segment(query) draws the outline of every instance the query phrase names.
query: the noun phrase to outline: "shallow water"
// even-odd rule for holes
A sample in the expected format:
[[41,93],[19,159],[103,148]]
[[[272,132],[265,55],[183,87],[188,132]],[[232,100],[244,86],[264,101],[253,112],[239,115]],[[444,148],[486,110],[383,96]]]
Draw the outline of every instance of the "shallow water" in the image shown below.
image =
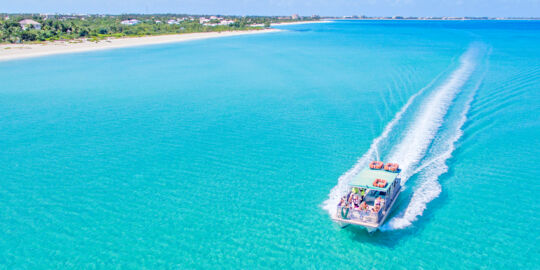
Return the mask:
[[[466,21],[450,22],[340,21],[335,23],[287,26],[283,32],[37,58],[0,63],[0,216],[0,268],[108,268],[118,265],[128,268],[341,268],[512,268],[531,269],[540,264],[538,204],[534,195],[540,191],[535,172],[539,169],[540,107],[540,23],[531,21]],[[355,171],[373,158],[400,162],[404,170],[405,189],[383,230],[370,234],[358,228],[341,229],[330,220],[327,210]]]

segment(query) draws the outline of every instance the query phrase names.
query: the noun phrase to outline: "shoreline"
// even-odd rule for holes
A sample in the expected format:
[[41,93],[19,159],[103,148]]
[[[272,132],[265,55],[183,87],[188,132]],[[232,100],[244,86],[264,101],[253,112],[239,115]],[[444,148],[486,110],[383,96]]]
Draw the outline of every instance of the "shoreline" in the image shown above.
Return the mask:
[[150,45],[172,43],[213,38],[269,33],[283,31],[282,29],[272,29],[232,31],[224,32],[209,32],[150,36],[137,37],[111,38],[95,42],[84,40],[58,41],[36,44],[0,44],[0,62],[28,58],[61,54],[75,53],[111,49]]
[[[268,29],[256,30],[227,31],[223,32],[205,32],[197,33],[175,34],[136,37],[109,38],[96,42],[85,40],[56,41],[31,44],[0,44],[0,62],[6,61],[61,54],[76,53],[121,48],[181,42],[213,38],[268,33],[284,31],[283,29],[269,28]],[[292,22],[276,23],[270,25],[277,26],[319,23],[329,23],[329,20],[322,20],[318,21],[310,21]]]

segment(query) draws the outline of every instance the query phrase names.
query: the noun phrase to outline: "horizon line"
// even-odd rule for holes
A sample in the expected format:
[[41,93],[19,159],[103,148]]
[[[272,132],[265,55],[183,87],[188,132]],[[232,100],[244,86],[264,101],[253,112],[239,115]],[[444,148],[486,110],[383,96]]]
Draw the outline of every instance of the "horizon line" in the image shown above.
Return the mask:
[[243,17],[291,17],[292,15],[296,15],[302,18],[312,18],[317,17],[321,19],[391,19],[395,20],[420,19],[443,19],[443,18],[456,20],[463,19],[519,19],[540,20],[540,17],[512,16],[415,16],[393,15],[370,16],[364,15],[349,15],[335,16],[314,14],[310,15],[288,14],[290,15],[267,15],[247,14],[241,15],[237,14],[203,13],[196,14],[196,13],[140,13],[63,13],[57,12],[53,13],[45,12],[18,12],[14,13],[4,12],[0,12],[0,15],[20,15],[59,16],[67,15],[74,16],[115,16],[138,15],[148,16],[157,15],[174,15],[197,16],[207,16],[211,15],[218,16]]

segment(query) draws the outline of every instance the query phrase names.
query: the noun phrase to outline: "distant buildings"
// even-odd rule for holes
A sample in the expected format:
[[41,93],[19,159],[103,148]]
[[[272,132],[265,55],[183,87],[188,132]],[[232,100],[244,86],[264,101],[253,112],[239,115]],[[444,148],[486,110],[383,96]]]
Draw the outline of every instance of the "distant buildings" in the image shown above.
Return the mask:
[[[199,17],[198,20],[201,25],[208,26],[226,25],[227,26],[232,24],[236,21],[232,20],[229,20],[222,17],[215,16],[211,16],[209,17]],[[173,25],[178,25],[184,22],[197,20],[195,18],[191,17],[183,17],[181,18],[177,18],[169,19],[166,24]]]
[[234,21],[232,20],[222,20],[220,23],[220,25],[230,25],[234,23]]
[[[511,18],[501,18],[481,17],[425,17],[403,16],[394,16],[388,17],[390,16],[380,17],[371,17],[363,15],[359,16],[353,15],[355,16],[332,17],[323,17],[326,19],[349,19],[372,20],[482,20],[505,19],[513,19]],[[537,19],[535,18],[528,18],[531,19]],[[520,18],[523,19],[528,19],[526,18]]]
[[19,23],[22,29],[25,30],[29,28],[37,29],[41,29],[41,24],[33,20],[29,19],[25,19],[20,21],[19,22]]
[[177,25],[184,21],[192,20],[192,19],[184,17],[180,18],[169,19],[167,22],[169,25]]
[[210,16],[212,17],[208,18],[203,17],[199,18],[199,23],[205,26],[216,26],[221,25],[228,26],[236,22],[233,20],[229,20],[221,17],[215,16]]
[[[297,14],[294,14],[290,16],[281,16],[277,18],[280,20],[296,20],[301,19],[301,16]],[[319,16],[317,15],[312,15],[315,16]]]
[[122,26],[123,25],[135,25],[139,23],[140,23],[140,21],[136,19],[129,19],[131,20],[127,20],[121,21]]
[[50,18],[52,15],[53,14],[41,13],[38,15],[44,20],[50,19]]

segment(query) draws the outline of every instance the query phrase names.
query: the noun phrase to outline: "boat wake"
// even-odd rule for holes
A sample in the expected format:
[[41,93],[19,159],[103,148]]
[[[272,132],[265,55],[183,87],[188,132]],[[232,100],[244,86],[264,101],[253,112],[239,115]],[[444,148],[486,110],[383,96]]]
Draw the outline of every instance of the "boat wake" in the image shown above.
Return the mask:
[[[352,177],[368,164],[373,159],[378,158],[379,149],[383,146],[390,147],[384,160],[399,163],[402,170],[401,175],[403,185],[414,175],[418,174],[420,186],[414,191],[408,206],[381,228],[383,230],[399,229],[411,225],[423,212],[429,202],[438,197],[441,191],[441,187],[437,180],[439,176],[448,170],[446,160],[451,157],[455,143],[463,133],[461,129],[467,119],[466,115],[481,80],[477,84],[474,89],[467,93],[467,100],[456,109],[459,113],[457,120],[449,124],[445,122],[445,118],[449,112],[456,97],[463,89],[465,85],[470,79],[477,66],[477,60],[482,50],[482,45],[475,44],[470,46],[460,58],[458,67],[441,83],[437,87],[432,85],[440,80],[436,77],[431,83],[412,96],[385,128],[380,136],[373,140],[369,150],[358,161],[353,168],[340,177],[337,184],[331,191],[327,200],[323,203],[323,207],[331,214],[341,196],[347,192],[347,185]],[[419,107],[410,118],[409,122],[405,123],[405,127],[400,139],[390,145],[389,134],[399,132],[394,128],[403,119],[403,115],[408,113],[412,105],[419,96],[423,96],[424,92],[427,92],[425,98],[418,103]],[[446,130],[441,131],[443,122]]]
[[471,102],[472,102],[477,91],[481,84],[481,78],[476,84],[468,97],[460,114],[458,121],[448,130],[449,136],[440,142],[434,143],[432,152],[438,153],[434,157],[422,163],[412,174],[419,174],[418,178],[420,185],[414,192],[410,201],[405,210],[396,217],[393,218],[382,227],[381,230],[401,229],[409,226],[420,216],[421,216],[429,203],[440,195],[442,188],[438,180],[439,176],[447,172],[448,168],[446,161],[453,156],[452,154],[455,149],[455,143],[460,139],[463,134],[462,128],[467,120],[467,115],[469,111]]
[[372,142],[369,149],[357,162],[353,167],[338,179],[338,183],[331,191],[327,200],[323,204],[323,209],[327,210],[330,214],[334,210],[340,199],[348,190],[348,184],[352,177],[366,167],[371,160],[375,159],[379,160],[379,154],[378,150],[380,145],[385,142],[391,132],[417,97],[432,86],[442,74],[440,74],[426,86],[416,93],[411,96],[405,104],[384,129],[382,133],[376,138]]

